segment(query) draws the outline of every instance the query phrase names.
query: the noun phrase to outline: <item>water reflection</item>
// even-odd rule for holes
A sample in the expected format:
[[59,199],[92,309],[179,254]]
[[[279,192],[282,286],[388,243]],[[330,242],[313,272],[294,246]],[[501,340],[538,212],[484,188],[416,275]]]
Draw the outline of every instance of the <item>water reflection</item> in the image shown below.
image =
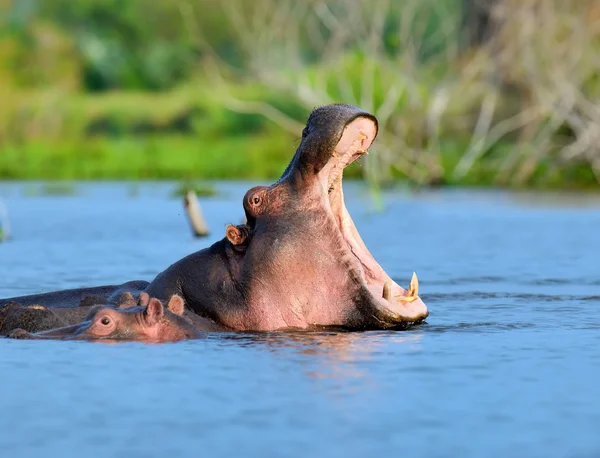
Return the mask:
[[228,342],[233,342],[237,345],[244,347],[254,347],[271,353],[278,357],[289,358],[290,354],[302,357],[294,359],[303,367],[304,374],[312,378],[342,378],[347,377],[358,378],[368,376],[367,365],[362,363],[376,359],[391,345],[402,345],[410,352],[422,351],[421,342],[423,338],[422,325],[408,331],[347,332],[343,331],[248,333],[234,333],[227,335],[222,335],[215,338]]
[[438,333],[467,332],[478,333],[501,332],[516,330],[529,329],[537,327],[534,323],[522,322],[507,323],[495,322],[475,322],[471,323],[467,322],[461,322],[451,325],[434,325],[427,328],[427,333]]

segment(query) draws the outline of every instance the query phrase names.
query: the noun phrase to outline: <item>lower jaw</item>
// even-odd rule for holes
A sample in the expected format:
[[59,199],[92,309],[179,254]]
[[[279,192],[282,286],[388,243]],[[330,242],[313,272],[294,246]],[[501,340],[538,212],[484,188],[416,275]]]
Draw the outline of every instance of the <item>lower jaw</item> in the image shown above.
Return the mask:
[[337,197],[336,207],[333,211],[338,213],[339,229],[356,266],[356,273],[374,303],[378,305],[383,314],[387,314],[393,323],[416,322],[421,321],[427,317],[428,313],[426,306],[418,296],[418,280],[415,274],[407,291],[394,281],[376,261],[360,238],[352,219],[345,207],[341,188]]
[[366,294],[377,308],[377,315],[391,327],[401,324],[422,322],[428,315],[427,307],[417,295],[418,291],[418,280],[415,291],[412,284],[407,291],[394,282],[372,256],[362,240],[345,205],[342,183],[343,169],[339,176],[329,182],[325,191],[330,210],[340,232],[341,237],[355,262],[357,275],[361,280]]
[[396,323],[415,323],[423,321],[428,315],[428,311],[422,300],[417,296],[407,296],[406,291],[399,286],[394,282],[392,282],[391,293],[389,299],[383,298],[383,293],[384,287],[378,283],[373,283],[365,286],[377,307],[383,320],[390,323],[392,325]]

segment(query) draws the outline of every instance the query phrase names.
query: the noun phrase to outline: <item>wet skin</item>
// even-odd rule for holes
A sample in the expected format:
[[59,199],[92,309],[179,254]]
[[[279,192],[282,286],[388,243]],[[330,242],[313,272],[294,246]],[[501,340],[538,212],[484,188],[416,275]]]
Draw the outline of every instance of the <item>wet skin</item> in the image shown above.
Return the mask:
[[285,329],[311,329],[332,326],[356,330],[402,328],[423,321],[428,315],[428,309],[418,295],[418,281],[414,278],[408,291],[391,279],[366,248],[346,208],[343,197],[342,174],[345,167],[367,152],[377,133],[377,119],[372,115],[350,105],[329,105],[314,110],[309,117],[299,147],[280,179],[271,186],[254,187],[247,192],[242,201],[247,221],[245,225],[229,226],[223,239],[174,263],[149,283],[141,281],[109,286],[72,290],[8,299],[24,304],[41,303],[48,307],[75,307],[88,295],[100,296],[111,303],[126,291],[138,297],[141,291],[164,301],[175,294],[182,297],[188,310],[199,317],[206,317],[226,329],[246,331],[263,331]]
[[[19,328],[29,332],[34,333],[62,327],[70,324],[82,322],[88,315],[94,305],[103,304],[105,299],[101,296],[93,296],[85,296],[80,302],[77,307],[61,308],[49,308],[41,304],[33,304],[25,305],[15,302],[10,302],[0,306],[0,336],[6,335],[12,330]],[[140,301],[143,296],[134,297],[131,293],[127,292],[121,295],[111,306],[115,308],[125,308],[137,305],[141,305]]]
[[88,315],[81,323],[36,333],[32,333],[20,328],[14,330],[9,334],[9,338],[40,340],[97,340],[118,341],[171,342],[205,337],[206,333],[201,331],[215,331],[223,330],[207,319],[204,327],[194,325],[183,317],[184,309],[184,302],[180,296],[174,295],[170,299],[165,308],[159,299],[154,298],[147,300],[147,305],[132,306],[124,309],[118,309],[100,305],[92,307]]

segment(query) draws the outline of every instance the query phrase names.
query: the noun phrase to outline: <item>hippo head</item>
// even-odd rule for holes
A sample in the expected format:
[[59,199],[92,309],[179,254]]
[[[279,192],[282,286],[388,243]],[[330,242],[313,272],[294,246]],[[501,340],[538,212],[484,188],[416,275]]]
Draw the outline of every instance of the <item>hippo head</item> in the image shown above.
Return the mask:
[[22,339],[84,340],[103,340],[152,341],[156,342],[175,341],[192,338],[198,334],[191,324],[181,317],[184,311],[184,303],[182,297],[173,295],[165,309],[159,299],[146,297],[141,306],[134,306],[123,309],[117,309],[109,306],[99,305],[93,307],[86,318],[82,323],[33,334],[28,333],[22,329],[15,329],[8,337]]
[[[213,308],[213,318],[237,329],[252,329],[307,328],[315,326],[339,326],[355,329],[381,329],[401,327],[424,320],[428,315],[427,307],[418,296],[418,281],[414,275],[408,292],[392,280],[371,254],[362,240],[345,206],[342,185],[343,169],[366,153],[378,133],[378,124],[374,116],[350,105],[336,104],[317,108],[311,113],[296,152],[280,179],[271,186],[254,187],[247,192],[243,200],[247,223],[241,226],[228,226],[225,237],[230,247],[226,278],[218,278],[226,290],[235,290],[238,295],[219,311]],[[207,294],[204,287],[204,296],[218,302],[214,295]],[[230,306],[234,302],[243,302],[242,308]]]

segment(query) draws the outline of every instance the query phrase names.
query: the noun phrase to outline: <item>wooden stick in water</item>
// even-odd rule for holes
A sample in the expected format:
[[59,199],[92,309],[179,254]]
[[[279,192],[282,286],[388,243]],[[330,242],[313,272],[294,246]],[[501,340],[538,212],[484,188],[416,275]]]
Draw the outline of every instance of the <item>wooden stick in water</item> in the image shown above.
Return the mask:
[[184,198],[184,204],[193,233],[197,237],[203,237],[209,235],[210,232],[202,213],[195,191],[189,189]]
[[0,242],[10,239],[10,228],[8,212],[6,207],[0,199]]

